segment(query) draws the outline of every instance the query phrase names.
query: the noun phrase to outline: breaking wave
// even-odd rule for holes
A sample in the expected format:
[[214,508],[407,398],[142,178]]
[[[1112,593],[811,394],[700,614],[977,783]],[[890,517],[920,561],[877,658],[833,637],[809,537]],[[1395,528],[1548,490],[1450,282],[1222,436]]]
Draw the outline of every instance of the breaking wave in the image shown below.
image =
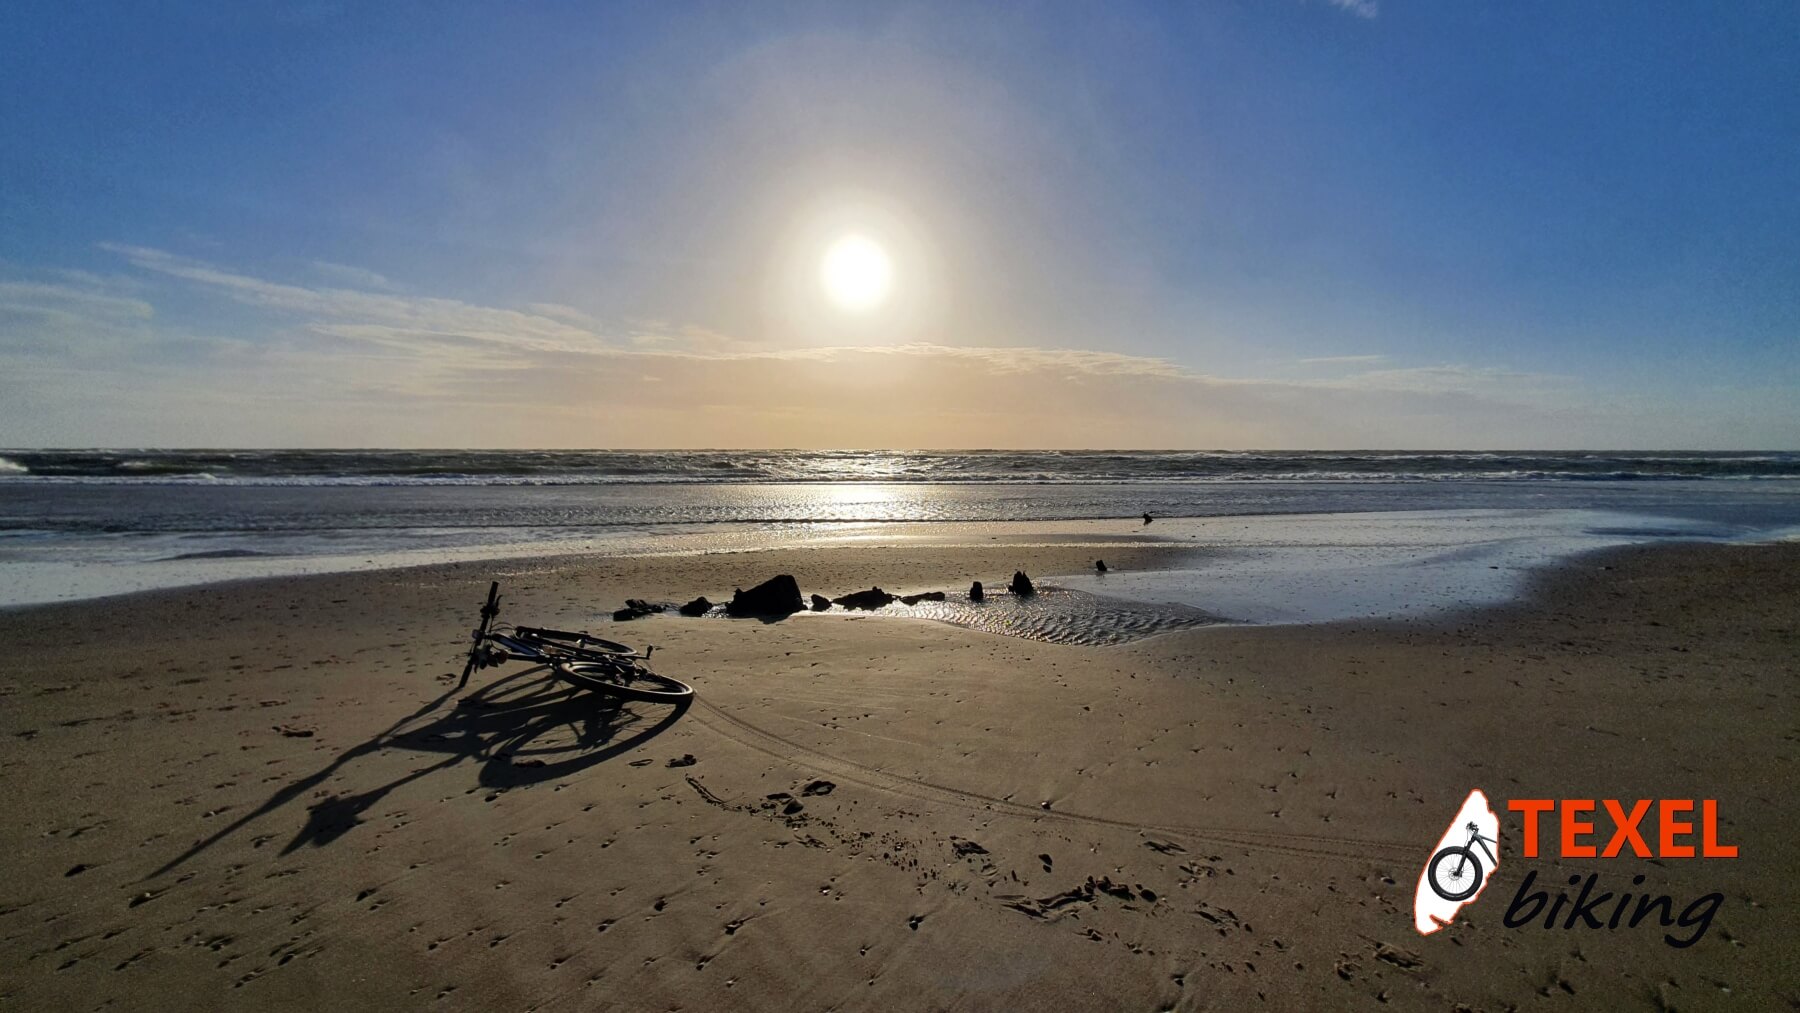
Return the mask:
[[10,451],[0,459],[0,481],[31,482],[325,486],[443,485],[478,486],[700,483],[708,484],[849,482],[1015,484],[1233,482],[1631,481],[1800,478],[1800,453],[1570,452],[1190,452],[984,451],[962,452],[805,451],[572,451],[60,450]]

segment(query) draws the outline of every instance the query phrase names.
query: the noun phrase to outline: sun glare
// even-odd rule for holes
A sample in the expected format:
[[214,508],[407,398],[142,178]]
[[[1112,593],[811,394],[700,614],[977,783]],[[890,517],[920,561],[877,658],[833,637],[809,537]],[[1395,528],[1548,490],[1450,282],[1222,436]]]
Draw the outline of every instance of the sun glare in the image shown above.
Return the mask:
[[840,308],[853,312],[866,312],[879,306],[887,300],[892,286],[893,274],[892,262],[887,253],[879,244],[861,235],[850,235],[837,240],[825,252],[820,269],[820,280],[826,295]]

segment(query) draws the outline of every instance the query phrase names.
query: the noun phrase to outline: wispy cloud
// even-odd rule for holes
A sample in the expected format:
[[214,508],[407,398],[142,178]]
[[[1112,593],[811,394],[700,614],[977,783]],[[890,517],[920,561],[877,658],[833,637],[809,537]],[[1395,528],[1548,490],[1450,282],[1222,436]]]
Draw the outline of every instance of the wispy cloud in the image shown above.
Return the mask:
[[52,362],[85,362],[130,354],[134,347],[152,338],[153,306],[133,292],[93,276],[69,277],[72,283],[25,280],[0,281],[0,352],[8,355],[8,361],[0,361],[0,369],[42,368]]
[[941,359],[975,364],[997,375],[1032,373],[1093,376],[1154,377],[1169,379],[1201,379],[1199,375],[1165,359],[1086,350],[1019,347],[950,346],[927,343],[911,343],[898,345],[846,346],[709,354],[703,357],[728,360],[766,359],[783,360],[846,361],[861,358]]
[[1364,371],[1340,378],[1315,383],[1352,389],[1441,393],[1476,393],[1502,391],[1541,391],[1552,388],[1562,388],[1574,383],[1573,378],[1562,375],[1524,372],[1492,367],[1475,367],[1464,365],[1431,365],[1414,367]]
[[136,267],[211,287],[239,302],[314,319],[315,329],[344,336],[362,336],[392,344],[408,336],[427,344],[460,339],[538,351],[592,351],[606,341],[590,329],[540,314],[487,307],[450,299],[406,296],[344,288],[312,288],[263,280],[156,249],[105,243],[100,247],[124,258]]
[[[976,346],[920,342],[887,345],[766,348],[693,326],[651,320],[612,329],[577,308],[538,302],[515,310],[434,297],[282,283],[150,248],[112,245],[105,247],[139,268],[267,311],[285,323],[287,340],[271,343],[257,367],[311,378],[296,388],[317,391],[320,377],[337,376],[329,401],[369,397],[431,405],[483,405],[498,413],[556,417],[562,425],[591,425],[593,417],[655,421],[666,440],[720,444],[737,442],[834,443],[1117,445],[1307,444],[1326,432],[1368,444],[1381,443],[1379,418],[1513,413],[1541,401],[1545,378],[1458,365],[1364,370],[1328,379],[1218,378],[1168,359],[1088,349]],[[1385,361],[1379,354],[1313,358],[1312,363],[1364,367]]]
[[[860,346],[756,347],[710,330],[661,320],[609,325],[574,307],[535,302],[515,309],[398,292],[280,281],[151,248],[108,244],[143,280],[67,275],[0,281],[0,425],[16,442],[370,445],[689,446],[1406,446],[1426,442],[1461,446],[1687,443],[1644,429],[1640,411],[1596,409],[1597,399],[1571,378],[1465,364],[1396,364],[1377,354],[1318,356],[1271,366],[1318,366],[1325,375],[1221,378],[1170,359],[1091,349],[910,343]],[[198,325],[209,294],[237,330],[230,338],[211,337]],[[1701,418],[1721,433],[1736,422],[1727,397]],[[157,311],[171,284],[180,288],[176,319]]]
[[152,306],[141,299],[121,296],[97,288],[34,282],[0,282],[0,311],[139,320],[149,319],[154,313]]
[[923,343],[877,346],[748,349],[717,332],[656,322],[626,331],[616,339],[604,334],[601,322],[572,307],[537,302],[517,311],[440,298],[303,286],[266,280],[151,248],[102,243],[102,248],[123,257],[134,266],[218,291],[230,299],[295,317],[303,328],[317,334],[377,345],[396,351],[485,353],[467,364],[489,369],[512,355],[526,359],[544,353],[618,357],[626,354],[716,359],[722,361],[755,359],[832,361],[867,356],[946,359],[978,363],[997,373],[1054,372],[1068,375],[1189,377],[1193,374],[1169,360],[1099,351],[1026,347],[970,347]]
[[397,291],[399,286],[381,274],[365,268],[326,261],[314,260],[311,265],[315,273],[321,277],[338,284],[379,291]]
[[1313,357],[1307,357],[1296,360],[1299,364],[1314,365],[1344,365],[1365,364],[1384,361],[1386,356],[1378,354],[1361,354],[1357,355],[1348,355]]
[[1366,20],[1376,19],[1379,15],[1379,0],[1327,0],[1331,5]]

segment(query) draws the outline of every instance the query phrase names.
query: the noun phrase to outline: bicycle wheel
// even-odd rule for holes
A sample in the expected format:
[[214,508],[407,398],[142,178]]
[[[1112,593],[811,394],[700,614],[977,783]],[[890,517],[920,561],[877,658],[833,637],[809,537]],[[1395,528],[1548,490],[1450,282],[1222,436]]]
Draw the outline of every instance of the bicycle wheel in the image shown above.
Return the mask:
[[686,703],[694,697],[694,691],[690,686],[677,680],[655,674],[638,665],[616,662],[575,661],[558,663],[555,667],[557,675],[577,687],[621,698],[660,703]]
[[514,635],[520,639],[544,649],[563,652],[578,660],[603,660],[642,657],[635,649],[623,644],[595,637],[584,632],[555,630],[525,627],[514,627]]
[[1428,878],[1430,886],[1442,899],[1449,901],[1461,901],[1473,896],[1480,888],[1484,872],[1479,860],[1469,847],[1450,846],[1443,849],[1434,855],[1428,866]]

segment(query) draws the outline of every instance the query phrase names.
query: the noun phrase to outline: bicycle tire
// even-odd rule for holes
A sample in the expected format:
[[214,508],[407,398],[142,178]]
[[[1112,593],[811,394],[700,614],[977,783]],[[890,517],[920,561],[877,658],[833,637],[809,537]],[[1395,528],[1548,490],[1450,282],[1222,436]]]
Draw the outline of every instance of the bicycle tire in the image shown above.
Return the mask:
[[655,674],[638,665],[616,662],[575,661],[558,663],[554,668],[558,676],[573,686],[607,695],[646,702],[682,704],[691,701],[694,696],[693,688],[678,680]]
[[[1471,848],[1464,846],[1449,846],[1435,854],[1428,865],[1427,876],[1431,887],[1437,895],[1447,901],[1463,901],[1473,896],[1481,887],[1484,873],[1480,861]],[[1453,856],[1466,858],[1467,886],[1460,890],[1445,889],[1440,880],[1439,865]],[[1458,870],[1451,873],[1451,880],[1459,878]]]

